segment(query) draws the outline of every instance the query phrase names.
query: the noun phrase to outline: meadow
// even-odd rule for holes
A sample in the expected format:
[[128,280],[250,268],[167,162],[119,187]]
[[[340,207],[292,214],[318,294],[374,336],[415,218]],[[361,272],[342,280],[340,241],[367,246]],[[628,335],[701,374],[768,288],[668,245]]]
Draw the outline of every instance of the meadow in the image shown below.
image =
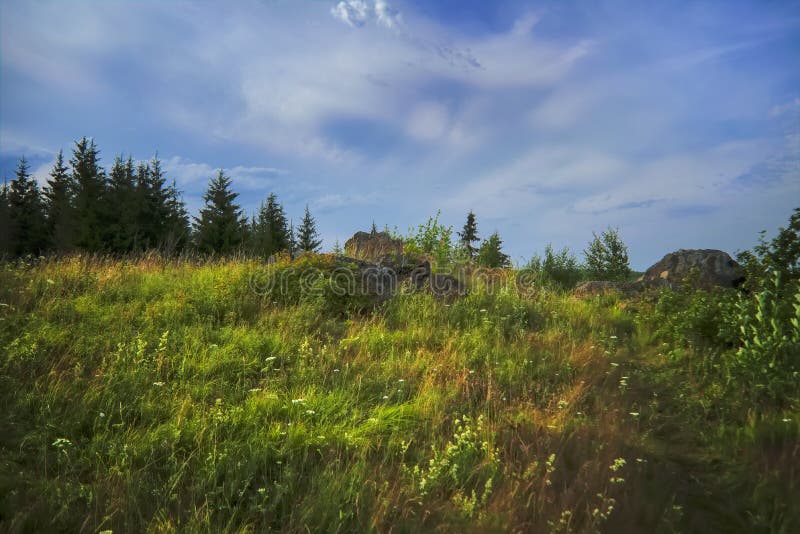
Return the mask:
[[[800,422],[796,364],[800,301],[779,300],[766,286],[753,293],[661,289],[628,300],[611,293],[582,299],[546,283],[535,292],[520,292],[513,283],[491,288],[474,281],[467,296],[446,302],[423,292],[403,292],[382,305],[291,285],[278,292],[254,290],[254,276],[275,276],[283,269],[315,268],[329,273],[331,256],[309,255],[270,267],[252,259],[172,260],[152,256],[129,260],[84,256],[3,264],[0,279],[0,530],[11,532],[324,532],[496,531],[501,532],[797,532],[800,528]],[[747,332],[770,330],[769,306],[790,305],[777,327],[787,361],[751,363],[760,354]]]

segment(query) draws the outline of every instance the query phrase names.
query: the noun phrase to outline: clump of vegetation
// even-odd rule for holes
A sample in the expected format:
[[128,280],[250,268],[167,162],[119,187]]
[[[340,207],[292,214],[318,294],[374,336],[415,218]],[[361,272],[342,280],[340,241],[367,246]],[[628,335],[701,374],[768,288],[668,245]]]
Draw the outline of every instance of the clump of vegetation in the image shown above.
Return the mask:
[[565,290],[573,289],[578,282],[585,278],[585,268],[579,264],[578,260],[567,246],[556,252],[551,244],[547,244],[543,257],[535,254],[525,268],[534,274],[540,284]]
[[599,235],[593,232],[593,237],[584,253],[587,271],[590,278],[597,280],[624,281],[628,279],[631,274],[627,247],[623,242],[617,229],[609,228]]
[[783,298],[789,276],[771,267],[752,292],[676,290],[628,301],[616,295],[579,300],[553,286],[534,292],[520,291],[513,271],[505,271],[502,286],[475,284],[469,295],[449,303],[424,293],[402,293],[380,305],[361,305],[358,294],[335,292],[329,282],[343,267],[331,256],[309,254],[293,260],[287,253],[266,266],[261,261],[230,258],[179,260],[150,255],[136,260],[80,256],[4,264],[0,273],[0,474],[0,524],[4,531],[336,530],[341,531],[430,530],[438,528],[496,531],[690,530],[695,524],[722,531],[794,531],[800,528],[797,443],[800,433],[798,381],[789,379],[796,370],[797,301]]

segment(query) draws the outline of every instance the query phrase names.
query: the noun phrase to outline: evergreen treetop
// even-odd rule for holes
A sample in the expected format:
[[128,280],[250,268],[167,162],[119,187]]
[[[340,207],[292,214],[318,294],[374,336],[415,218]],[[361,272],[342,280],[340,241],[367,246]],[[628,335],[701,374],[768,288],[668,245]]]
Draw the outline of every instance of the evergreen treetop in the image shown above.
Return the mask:
[[195,217],[195,242],[200,251],[208,253],[227,254],[233,252],[243,243],[245,236],[246,222],[243,218],[240,207],[234,202],[238,194],[230,190],[231,181],[220,168],[217,176],[211,179],[208,188],[203,197],[205,205],[199,212],[199,217]]
[[316,222],[314,218],[311,214],[308,205],[306,205],[304,215],[300,226],[298,230],[298,248],[303,251],[310,252],[318,252],[323,240],[319,239],[318,232],[316,228]]

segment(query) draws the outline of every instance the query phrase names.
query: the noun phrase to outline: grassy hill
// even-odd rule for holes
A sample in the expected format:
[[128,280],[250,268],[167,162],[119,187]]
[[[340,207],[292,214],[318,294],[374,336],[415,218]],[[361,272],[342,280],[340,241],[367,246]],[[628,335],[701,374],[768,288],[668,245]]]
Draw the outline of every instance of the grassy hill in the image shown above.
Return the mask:
[[[513,283],[492,291],[478,285],[464,298],[445,303],[425,294],[402,294],[375,309],[362,300],[302,289],[302,281],[293,278],[281,292],[255,290],[265,267],[253,261],[172,262],[155,258],[128,261],[79,257],[2,267],[0,284],[0,531],[160,532],[177,530],[209,532],[294,531],[514,531],[797,532],[800,528],[800,454],[797,376],[788,377],[779,394],[764,399],[757,384],[723,370],[734,348],[707,340],[718,330],[713,305],[731,295],[681,292],[623,300],[611,295],[582,300],[552,289],[519,294]],[[272,269],[313,268],[330,273],[330,259],[320,255],[280,264]]]

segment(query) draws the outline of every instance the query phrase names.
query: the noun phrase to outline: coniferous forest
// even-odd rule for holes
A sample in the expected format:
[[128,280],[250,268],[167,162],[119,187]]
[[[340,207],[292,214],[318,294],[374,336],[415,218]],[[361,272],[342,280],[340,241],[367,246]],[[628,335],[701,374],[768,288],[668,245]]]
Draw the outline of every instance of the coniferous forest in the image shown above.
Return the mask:
[[298,227],[292,228],[283,207],[274,193],[267,197],[253,216],[248,218],[239,207],[231,179],[221,170],[210,181],[203,197],[204,205],[195,217],[189,214],[174,180],[166,176],[157,154],[149,161],[134,161],[132,157],[116,156],[108,170],[101,165],[100,151],[93,139],[84,137],[75,142],[69,160],[60,150],[43,188],[37,183],[24,156],[19,160],[14,177],[0,188],[0,224],[5,229],[0,242],[0,255],[16,257],[77,253],[120,255],[156,251],[168,256],[191,250],[206,254],[227,255],[236,253],[267,257],[279,252],[317,252],[321,246],[315,220],[307,207]]

